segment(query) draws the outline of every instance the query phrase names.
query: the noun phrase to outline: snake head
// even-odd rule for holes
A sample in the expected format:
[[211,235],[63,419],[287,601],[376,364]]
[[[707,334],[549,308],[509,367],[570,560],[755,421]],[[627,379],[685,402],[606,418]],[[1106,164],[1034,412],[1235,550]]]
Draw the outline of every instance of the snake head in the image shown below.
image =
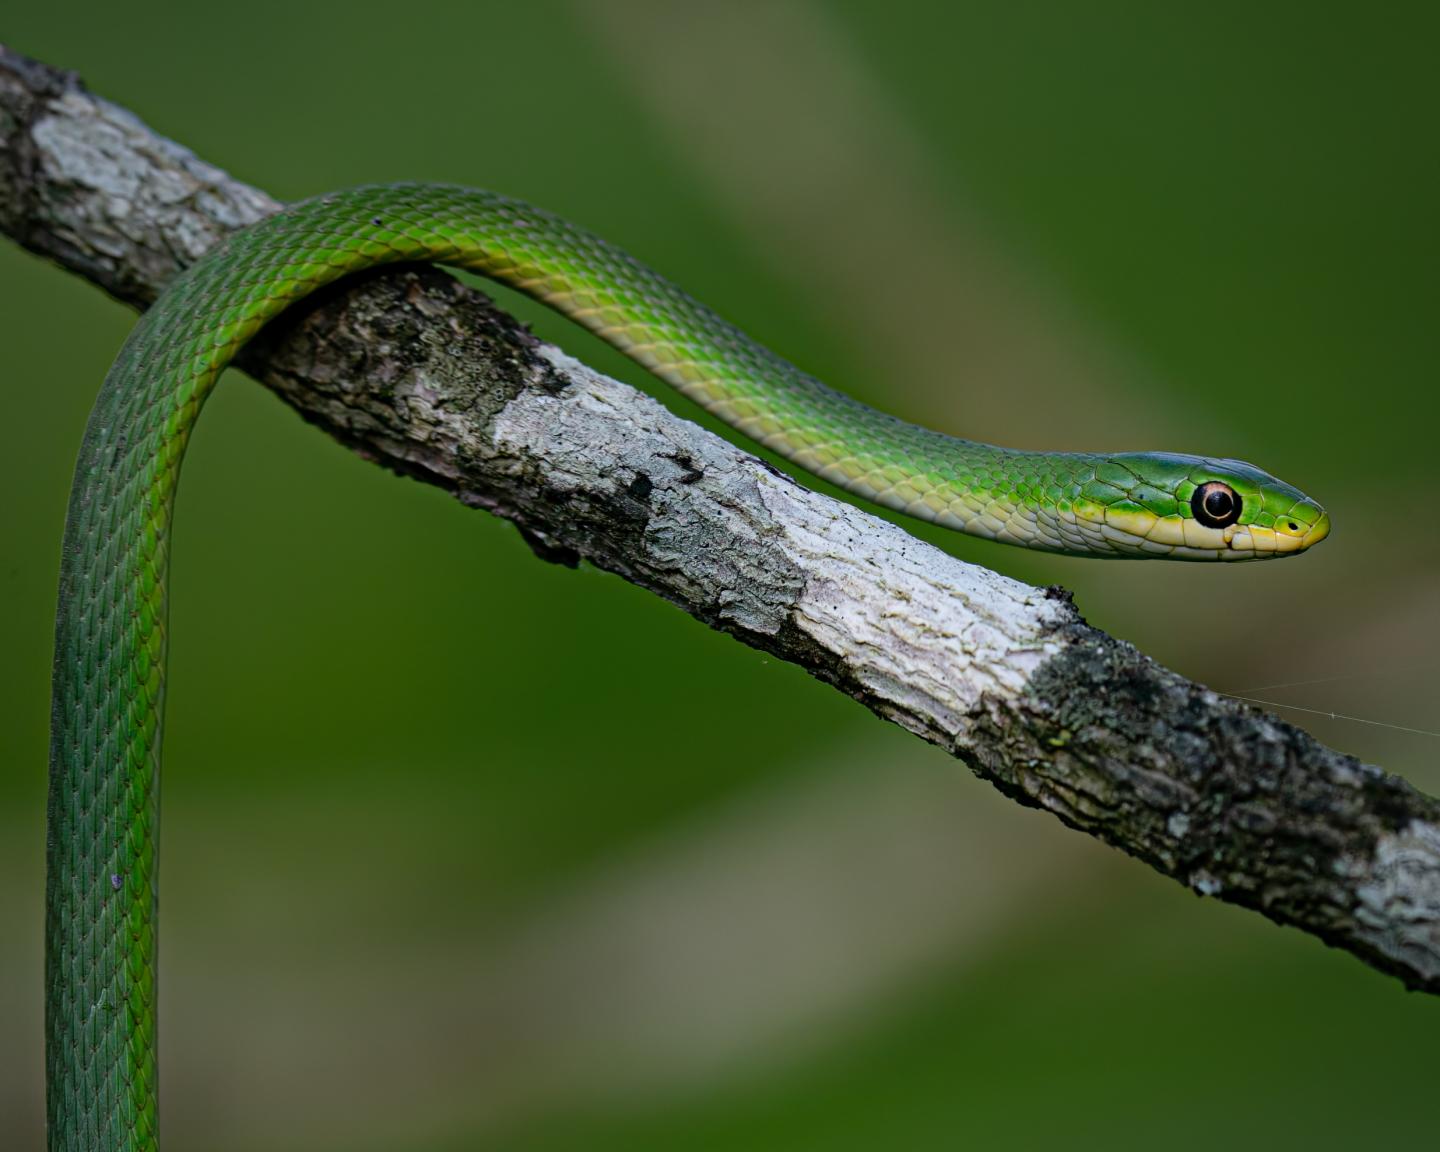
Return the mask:
[[1121,554],[1195,560],[1212,559],[1235,560],[1266,559],[1300,553],[1329,535],[1330,519],[1321,506],[1294,487],[1242,461],[1164,453],[1125,453],[1096,458],[1093,478],[1083,486],[1074,510],[1079,516],[1104,522],[1106,536]]

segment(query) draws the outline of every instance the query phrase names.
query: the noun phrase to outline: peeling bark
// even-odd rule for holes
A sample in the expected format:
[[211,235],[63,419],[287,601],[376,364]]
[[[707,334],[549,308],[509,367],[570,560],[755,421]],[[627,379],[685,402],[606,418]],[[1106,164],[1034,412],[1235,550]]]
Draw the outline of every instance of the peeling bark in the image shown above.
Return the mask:
[[[1415,989],[1440,993],[1440,804],[1399,779],[1327,748],[1288,723],[1188,681],[1083,621],[1062,589],[1036,589],[954,559],[861,510],[814,493],[757,459],[539,341],[480,294],[433,268],[399,268],[353,278],[286,314],[247,349],[240,364],[311,422],[365,457],[513,521],[541,558],[572,565],[583,559],[662,596],[709,625],[805,668],[886,718],[954,754],[1008,795],[1128,852],[1200,893],[1246,906],[1346,950]],[[89,94],[76,78],[0,47],[0,231],[130,304],[145,307],[177,272],[228,232],[276,210],[278,204],[154,133],[129,113]]]

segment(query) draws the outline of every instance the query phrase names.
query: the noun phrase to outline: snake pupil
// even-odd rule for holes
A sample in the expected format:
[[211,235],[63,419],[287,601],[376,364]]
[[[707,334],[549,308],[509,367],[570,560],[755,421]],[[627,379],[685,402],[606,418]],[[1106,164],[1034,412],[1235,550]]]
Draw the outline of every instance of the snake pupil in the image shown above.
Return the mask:
[[1238,520],[1243,505],[1234,490],[1222,482],[1212,481],[1197,488],[1191,503],[1195,519],[1205,526],[1215,528],[1229,527]]

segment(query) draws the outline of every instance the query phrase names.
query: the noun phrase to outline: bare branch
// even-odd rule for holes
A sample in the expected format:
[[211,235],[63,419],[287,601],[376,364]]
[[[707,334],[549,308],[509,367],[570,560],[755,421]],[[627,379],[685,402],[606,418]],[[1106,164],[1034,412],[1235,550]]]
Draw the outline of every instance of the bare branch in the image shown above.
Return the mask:
[[[243,366],[311,421],[374,462],[436,485],[514,522],[543,558],[573,564],[583,559],[663,596],[709,625],[803,667],[887,718],[953,753],[1019,803],[1041,807],[1193,888],[1302,929],[1423,991],[1440,992],[1440,804],[1395,777],[1329,749],[1293,726],[1186,680],[1082,621],[1063,591],[1036,589],[949,557],[866,512],[814,493],[630,388],[598,375],[532,336],[478,293],[428,267],[359,277],[276,322],[246,354]],[[129,303],[142,306],[220,236],[275,210],[278,204],[154,133],[130,114],[89,94],[74,77],[0,47],[0,230]]]

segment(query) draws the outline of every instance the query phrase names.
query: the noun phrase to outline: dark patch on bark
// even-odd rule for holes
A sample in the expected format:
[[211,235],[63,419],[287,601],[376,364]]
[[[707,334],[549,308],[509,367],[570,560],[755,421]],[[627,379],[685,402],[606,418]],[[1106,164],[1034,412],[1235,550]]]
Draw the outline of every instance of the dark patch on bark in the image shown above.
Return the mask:
[[[535,340],[522,324],[495,308],[488,298],[431,265],[378,268],[345,278],[297,304],[260,332],[242,352],[237,364],[266,383],[309,422],[395,472],[456,490],[475,466],[475,443],[488,443],[488,435],[460,443],[448,430],[450,413],[463,412],[468,429],[488,431],[497,415],[524,390],[552,378]],[[376,440],[393,443],[397,452],[375,453]],[[426,450],[399,452],[398,447],[419,440]]]
[[511,457],[504,469],[489,468],[490,487],[482,492],[470,487],[459,494],[463,503],[482,508],[515,523],[524,535],[528,532],[541,538],[546,552],[591,563],[684,604],[684,600],[655,587],[654,575],[645,563],[648,556],[646,533],[652,517],[648,499],[654,487],[646,491],[646,499],[637,498],[634,481],[626,482],[617,478],[613,487],[576,489],[558,486],[543,460]]
[[1440,805],[1399,778],[1322,745],[1307,733],[1239,701],[1221,697],[1159,665],[1123,642],[1073,620],[1057,632],[1066,647],[1036,673],[1018,705],[989,699],[976,711],[969,758],[978,772],[1022,804],[1047,809],[1072,826],[1104,840],[1200,892],[1253,908],[1278,923],[1299,926],[1401,977],[1412,987],[1427,986],[1412,969],[1360,941],[1354,879],[1346,874],[1349,861],[1371,861],[1380,835],[1397,832],[1416,819],[1440,822]]
[[648,503],[654,486],[648,475],[643,472],[637,472],[627,488],[628,494],[634,499],[643,503]]
[[665,458],[674,462],[681,471],[680,483],[686,485],[693,484],[702,479],[704,474],[702,470],[694,466],[691,456],[687,453],[681,452],[680,453],[666,454]]

